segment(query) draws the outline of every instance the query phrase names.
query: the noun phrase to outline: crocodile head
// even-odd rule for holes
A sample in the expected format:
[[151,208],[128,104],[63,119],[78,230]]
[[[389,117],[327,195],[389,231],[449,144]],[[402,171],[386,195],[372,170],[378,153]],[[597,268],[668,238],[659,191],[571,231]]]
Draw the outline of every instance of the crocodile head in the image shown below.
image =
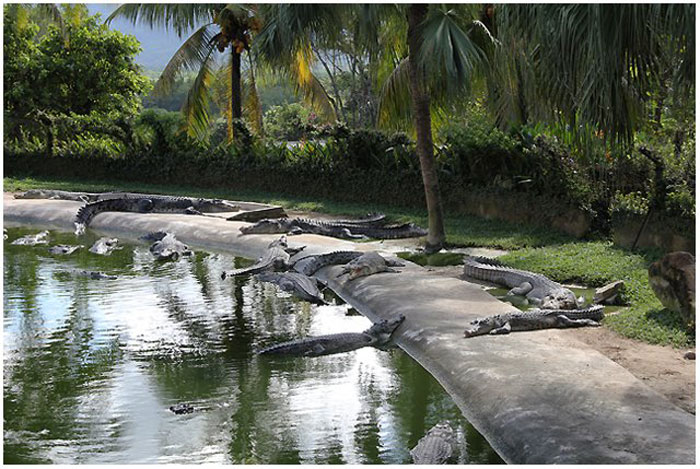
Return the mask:
[[390,341],[392,335],[405,319],[404,314],[399,314],[397,317],[390,320],[383,320],[375,324],[363,333],[370,335],[373,339],[372,345],[376,347],[387,345]]
[[265,234],[284,233],[288,231],[287,223],[282,219],[263,219],[250,226],[241,227],[240,230],[242,234]]
[[579,306],[575,295],[571,290],[565,289],[560,289],[543,297],[540,307],[544,309],[564,309],[566,310],[575,309]]
[[490,316],[473,320],[470,323],[468,328],[464,332],[465,337],[469,338],[470,337],[487,334],[492,330],[496,329],[502,326],[503,324],[499,315],[494,316]]

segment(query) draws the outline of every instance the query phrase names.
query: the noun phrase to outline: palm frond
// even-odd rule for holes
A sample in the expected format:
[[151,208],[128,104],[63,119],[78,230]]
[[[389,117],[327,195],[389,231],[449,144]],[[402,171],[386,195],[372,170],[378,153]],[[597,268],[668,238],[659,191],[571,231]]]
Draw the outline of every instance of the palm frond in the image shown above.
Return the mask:
[[187,4],[183,3],[173,4],[122,4],[115,11],[111,13],[105,21],[107,23],[118,17],[124,18],[135,24],[142,24],[152,28],[157,27],[175,31],[180,37],[205,23],[212,23],[218,11],[223,8],[224,4],[205,4],[201,3]]
[[392,72],[385,80],[380,93],[378,110],[378,120],[377,124],[381,127],[405,129],[409,128],[411,123],[411,96],[409,86],[409,67],[408,58],[403,58]]
[[189,135],[200,139],[207,133],[210,123],[210,114],[209,110],[210,102],[210,90],[213,78],[215,74],[213,68],[215,64],[214,55],[215,47],[211,44],[208,54],[203,58],[197,75],[183,105],[182,111],[185,117],[185,129]]
[[462,25],[463,18],[457,16],[455,9],[444,7],[431,9],[421,28],[421,33],[423,38],[419,56],[421,64],[425,70],[425,77],[435,77],[447,91],[455,91],[470,83],[474,70],[486,61],[486,54],[472,39]]
[[173,85],[182,72],[188,70],[197,70],[205,61],[210,56],[216,34],[213,28],[208,24],[201,27],[192,34],[180,47],[171,58],[161,74],[154,87],[153,92],[155,95],[165,96],[171,93]]
[[319,80],[313,73],[311,67],[313,60],[313,53],[310,47],[299,48],[294,57],[294,61],[289,69],[289,73],[292,78],[296,91],[302,95],[306,103],[312,107],[322,119],[329,121],[336,120],[335,110],[331,102],[331,98]]

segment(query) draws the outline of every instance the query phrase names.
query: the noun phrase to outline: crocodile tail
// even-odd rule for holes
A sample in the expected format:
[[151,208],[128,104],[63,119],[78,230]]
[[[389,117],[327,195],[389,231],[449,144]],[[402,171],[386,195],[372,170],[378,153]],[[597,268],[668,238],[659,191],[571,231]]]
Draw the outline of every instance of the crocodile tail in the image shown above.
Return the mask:
[[469,255],[464,258],[465,264],[469,260],[477,263],[482,264],[502,267],[506,267],[502,262],[496,259],[482,256],[473,256]]
[[76,218],[74,222],[75,230],[75,235],[80,235],[84,233],[86,228],[89,224],[96,214],[101,212],[100,207],[101,202],[93,202],[91,203],[86,203],[85,205],[81,206],[77,213]]

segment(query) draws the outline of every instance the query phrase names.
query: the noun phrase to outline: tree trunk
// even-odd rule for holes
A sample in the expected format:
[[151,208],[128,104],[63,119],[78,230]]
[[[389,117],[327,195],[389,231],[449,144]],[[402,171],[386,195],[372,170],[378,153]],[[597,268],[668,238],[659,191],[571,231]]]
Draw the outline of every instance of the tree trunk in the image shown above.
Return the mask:
[[445,244],[445,235],[442,208],[440,198],[438,180],[433,149],[430,108],[430,99],[418,63],[418,52],[422,41],[420,28],[427,15],[428,6],[424,4],[412,4],[408,10],[409,79],[412,102],[412,111],[416,134],[416,149],[420,163],[428,214],[428,236],[426,250],[431,251],[438,251]]
[[241,109],[242,102],[241,97],[241,55],[237,53],[235,47],[231,46],[232,50],[231,63],[231,109],[232,119],[236,119],[241,118],[242,114]]

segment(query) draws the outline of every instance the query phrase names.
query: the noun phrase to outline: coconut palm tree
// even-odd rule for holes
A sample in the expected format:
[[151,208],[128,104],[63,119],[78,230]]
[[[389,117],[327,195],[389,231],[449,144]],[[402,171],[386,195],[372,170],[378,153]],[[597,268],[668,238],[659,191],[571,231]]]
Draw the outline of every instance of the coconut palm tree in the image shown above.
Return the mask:
[[[242,55],[250,52],[252,38],[260,26],[255,6],[242,4],[122,4],[106,19],[107,23],[117,17],[122,17],[134,23],[141,23],[153,27],[159,26],[172,29],[181,37],[191,32],[189,36],[169,61],[154,87],[154,93],[167,95],[182,72],[190,70],[198,72],[183,106],[187,130],[190,135],[199,136],[208,130],[210,122],[211,87],[217,73],[217,53],[229,55],[224,68],[230,81],[230,97],[228,104],[229,137],[233,137],[231,121],[242,117],[243,96],[242,91]],[[254,88],[249,91],[250,99],[258,99]]]
[[[473,18],[478,9],[470,6],[406,5],[269,5],[263,11],[265,25],[259,35],[259,45],[267,55],[281,62],[289,61],[296,50],[302,50],[310,40],[321,37],[326,45],[340,39],[350,27],[359,27],[366,37],[368,51],[384,50],[384,60],[377,66],[385,69],[376,75],[385,79],[379,113],[381,122],[397,115],[411,115],[416,136],[416,149],[420,162],[429,221],[429,231],[426,250],[439,250],[445,243],[444,224],[432,141],[431,108],[470,84],[472,74],[484,61],[486,56],[479,44],[469,33],[472,28],[486,34],[486,28]],[[392,70],[386,67],[387,62],[397,66]],[[396,32],[405,35],[397,41]]]
[[[117,17],[123,17],[135,23],[171,28],[180,36],[193,31],[169,61],[155,85],[154,93],[167,94],[182,72],[189,70],[198,71],[183,107],[188,134],[201,137],[208,130],[210,122],[209,109],[212,99],[212,86],[225,74],[229,81],[227,114],[230,140],[233,132],[232,120],[243,117],[244,108],[253,128],[261,130],[262,112],[255,84],[255,68],[270,72],[264,58],[252,50],[254,39],[262,24],[258,6],[251,4],[123,4],[108,17],[107,22]],[[310,65],[311,61],[305,51],[299,51],[295,61],[283,72],[297,84],[297,89],[322,117],[330,119],[335,117],[327,94],[318,80],[311,71]],[[215,69],[217,52],[224,54],[228,48],[228,62],[220,71]],[[242,60],[244,52],[248,58],[248,68],[244,70]],[[244,79],[243,72],[249,75]]]

